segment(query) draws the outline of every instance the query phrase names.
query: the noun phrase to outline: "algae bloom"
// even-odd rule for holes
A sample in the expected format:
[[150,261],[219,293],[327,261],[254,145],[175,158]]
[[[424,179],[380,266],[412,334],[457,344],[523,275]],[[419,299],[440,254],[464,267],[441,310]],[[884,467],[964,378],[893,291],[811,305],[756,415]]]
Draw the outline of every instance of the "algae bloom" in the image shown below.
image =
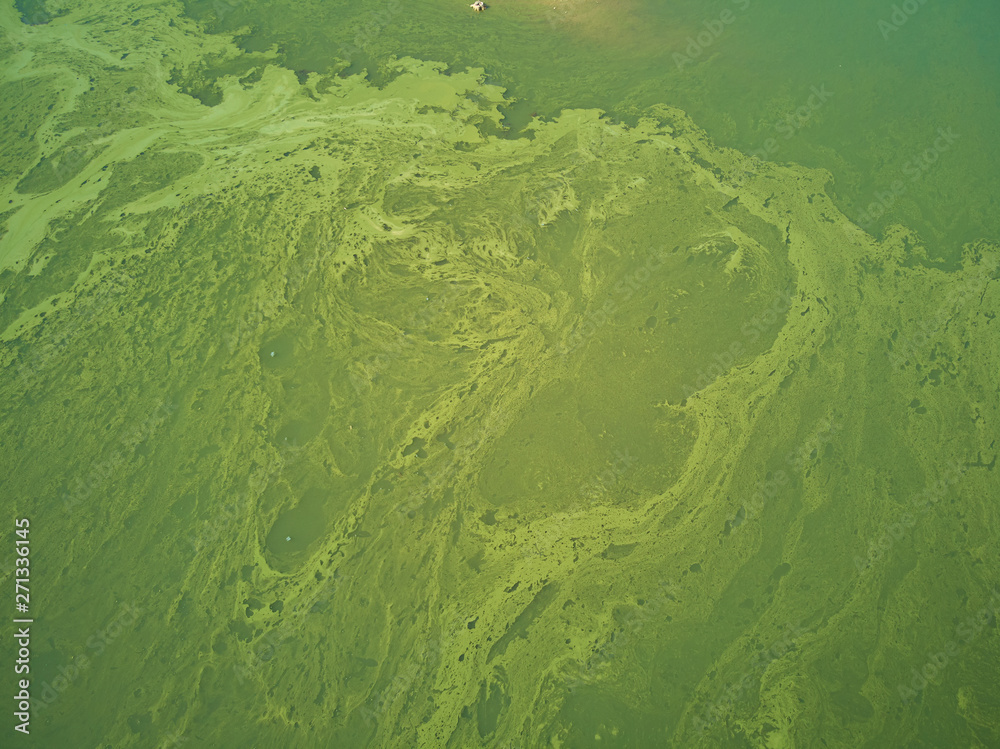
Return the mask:
[[[486,71],[399,56],[369,78],[288,69],[275,48],[253,51],[185,16],[179,3],[44,2],[46,17],[28,25],[11,3],[1,9],[0,245],[0,423],[4,517],[31,518],[37,637],[32,655],[32,733],[43,746],[496,747],[829,746],[996,745],[996,510],[998,245],[986,238],[955,249],[958,263],[934,263],[916,233],[898,224],[877,240],[840,212],[826,170],[773,163],[715,144],[686,113],[663,102],[628,124],[591,108],[566,108],[511,135],[504,123],[514,99]],[[215,2],[218,18],[236,18],[245,6]]]

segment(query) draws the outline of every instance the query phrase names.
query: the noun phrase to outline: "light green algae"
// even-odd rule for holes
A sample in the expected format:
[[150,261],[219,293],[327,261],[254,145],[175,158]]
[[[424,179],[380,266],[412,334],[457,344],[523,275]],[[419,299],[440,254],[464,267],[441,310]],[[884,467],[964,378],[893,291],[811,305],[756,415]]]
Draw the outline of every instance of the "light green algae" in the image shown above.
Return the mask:
[[633,128],[608,123],[598,111],[568,110],[517,139],[496,138],[504,94],[483,75],[402,58],[382,89],[358,77],[300,79],[260,56],[238,58],[254,75],[225,79],[220,103],[209,108],[166,81],[241,54],[222,37],[205,35],[170,4],[78,3],[47,25],[23,26],[12,8],[2,8],[3,48],[3,140],[2,407],[5,517],[31,516],[39,608],[35,721],[48,745],[172,746],[531,746],[906,746],[944,735],[978,746],[997,738],[994,630],[967,639],[940,677],[904,703],[899,687],[954,635],[957,622],[997,602],[996,499],[998,252],[989,242],[965,246],[960,268],[949,273],[926,261],[919,238],[901,226],[877,243],[833,207],[826,172],[765,163],[712,145],[683,112],[662,105]]

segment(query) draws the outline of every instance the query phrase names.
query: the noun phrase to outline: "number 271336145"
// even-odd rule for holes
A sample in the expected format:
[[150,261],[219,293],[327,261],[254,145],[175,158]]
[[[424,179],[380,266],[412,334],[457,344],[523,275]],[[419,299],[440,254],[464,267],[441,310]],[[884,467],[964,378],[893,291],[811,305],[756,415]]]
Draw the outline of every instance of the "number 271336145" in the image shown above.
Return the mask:
[[15,563],[16,590],[17,590],[16,600],[27,605],[29,601],[27,584],[29,575],[29,558],[30,550],[28,536],[30,524],[28,518],[21,518],[15,522],[17,539],[16,544],[17,557]]

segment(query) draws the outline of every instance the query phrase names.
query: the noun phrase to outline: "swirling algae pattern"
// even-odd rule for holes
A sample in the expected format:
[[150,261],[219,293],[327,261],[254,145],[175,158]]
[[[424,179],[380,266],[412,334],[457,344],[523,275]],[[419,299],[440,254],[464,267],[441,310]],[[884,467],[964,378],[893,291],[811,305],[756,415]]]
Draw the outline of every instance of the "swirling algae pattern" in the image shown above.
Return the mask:
[[985,241],[966,246],[955,269],[929,262],[917,237],[900,225],[878,242],[837,212],[824,171],[769,164],[713,145],[684,112],[662,105],[632,128],[589,110],[569,110],[513,139],[499,136],[505,92],[472,71],[402,58],[381,89],[359,77],[298,76],[253,52],[253,74],[223,78],[221,102],[207,107],[170,82],[204,61],[245,57],[224,35],[207,35],[171,3],[79,2],[42,24],[24,25],[11,5],[3,7],[2,332],[4,503],[36,518],[37,565],[49,634],[38,643],[35,717],[42,737],[123,746],[452,746],[931,746],[944,737],[975,747],[997,743],[996,630],[997,247]]

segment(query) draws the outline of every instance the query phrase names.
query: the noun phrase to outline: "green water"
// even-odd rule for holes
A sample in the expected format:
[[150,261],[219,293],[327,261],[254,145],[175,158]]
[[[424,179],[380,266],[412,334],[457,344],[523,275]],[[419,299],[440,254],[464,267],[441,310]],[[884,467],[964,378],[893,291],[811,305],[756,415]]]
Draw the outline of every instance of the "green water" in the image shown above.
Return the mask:
[[[190,0],[185,5],[214,29],[232,31],[245,50],[274,50],[292,70],[342,70],[344,57],[352,63],[348,71],[367,70],[378,82],[389,59],[402,54],[447,62],[454,70],[477,65],[508,91],[505,123],[517,131],[534,115],[551,118],[564,108],[596,107],[629,122],[663,102],[683,109],[719,143],[777,162],[791,162],[829,170],[835,178],[829,190],[843,212],[880,236],[890,224],[902,223],[921,233],[935,257],[957,260],[962,244],[1000,233],[997,177],[1000,65],[1000,5],[982,0],[947,3],[912,0],[917,11],[896,17],[893,4],[684,0],[660,4],[635,0],[512,0],[496,4],[489,15],[459,13],[438,0],[367,2],[240,3]],[[945,151],[933,151],[939,128],[955,134]],[[219,69],[209,63],[199,70],[198,84],[207,86]],[[892,192],[897,180],[906,190]]]
[[[0,5],[0,436],[0,488],[7,540],[0,556],[13,610],[16,518],[30,523],[31,733],[14,739],[39,747],[1000,747],[997,431],[1000,280],[996,194],[1000,10],[983,0],[877,5],[499,0],[479,14],[459,2],[20,2]],[[0,668],[15,691],[13,624]]]

